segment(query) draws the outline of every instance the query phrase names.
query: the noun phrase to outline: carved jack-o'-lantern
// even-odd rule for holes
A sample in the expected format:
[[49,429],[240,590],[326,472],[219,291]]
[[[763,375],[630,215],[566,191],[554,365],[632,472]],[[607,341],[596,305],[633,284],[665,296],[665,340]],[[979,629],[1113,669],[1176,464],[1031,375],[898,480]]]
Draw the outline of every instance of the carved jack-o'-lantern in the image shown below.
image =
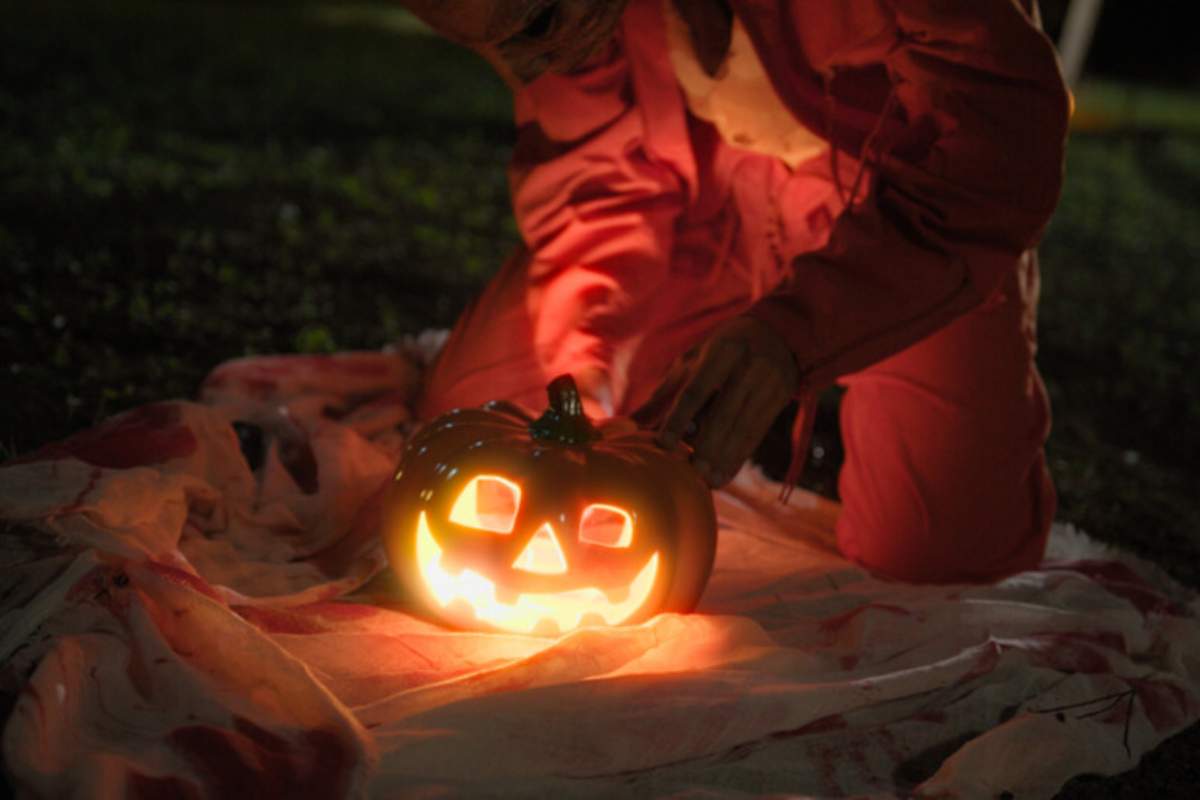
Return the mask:
[[454,626],[551,635],[585,625],[616,625],[641,621],[661,611],[691,611],[710,574],[715,550],[716,524],[711,493],[680,452],[667,452],[627,420],[609,420],[595,427],[584,413],[571,376],[562,376],[549,386],[551,408],[537,420],[512,404],[496,402],[479,409],[455,410],[429,423],[409,444],[385,504],[384,539],[391,564],[405,587],[433,616]]

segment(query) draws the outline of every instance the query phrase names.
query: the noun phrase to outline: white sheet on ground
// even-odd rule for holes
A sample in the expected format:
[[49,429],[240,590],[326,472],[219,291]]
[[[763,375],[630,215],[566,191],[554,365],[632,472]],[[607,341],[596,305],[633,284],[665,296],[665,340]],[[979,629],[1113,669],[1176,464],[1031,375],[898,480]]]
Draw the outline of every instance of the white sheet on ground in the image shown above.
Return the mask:
[[4,764],[17,789],[38,796],[586,796],[810,796],[1049,797],[1074,774],[1123,772],[1159,742],[1200,718],[1200,605],[1155,568],[1058,525],[1042,568],[993,585],[921,587],[880,581],[837,556],[830,541],[836,506],[803,492],[779,506],[776,486],[749,469],[717,497],[721,528],[716,568],[697,615],[662,616],[635,628],[582,630],[556,640],[447,631],[394,610],[344,600],[385,565],[376,537],[377,493],[396,463],[417,368],[405,355],[362,353],[337,356],[257,358],[224,364],[206,382],[200,402],[156,403],[0,468],[0,692],[11,699],[3,734]]

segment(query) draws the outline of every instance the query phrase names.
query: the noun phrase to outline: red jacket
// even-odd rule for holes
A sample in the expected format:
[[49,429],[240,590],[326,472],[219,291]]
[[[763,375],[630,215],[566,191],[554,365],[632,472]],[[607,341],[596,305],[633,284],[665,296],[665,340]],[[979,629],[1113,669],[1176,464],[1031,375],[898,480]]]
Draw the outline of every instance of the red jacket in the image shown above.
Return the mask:
[[[928,335],[983,301],[1002,277],[1040,237],[1060,197],[1069,103],[1054,50],[1021,0],[729,0],[751,37],[778,95],[800,122],[832,143],[831,156],[815,167],[832,177],[841,158],[840,192],[848,192],[860,167],[868,177],[851,207],[831,202],[836,218],[818,249],[793,254],[791,276],[748,310],[786,339],[802,372],[801,393],[808,395]],[[632,0],[611,53],[578,75],[545,75],[518,93],[516,111],[520,132],[512,169],[514,206],[523,236],[538,262],[531,279],[569,267],[587,273],[578,290],[586,299],[574,361],[610,359],[612,343],[636,327],[640,313],[669,280],[678,232],[704,213],[712,169],[670,68],[661,0]]]

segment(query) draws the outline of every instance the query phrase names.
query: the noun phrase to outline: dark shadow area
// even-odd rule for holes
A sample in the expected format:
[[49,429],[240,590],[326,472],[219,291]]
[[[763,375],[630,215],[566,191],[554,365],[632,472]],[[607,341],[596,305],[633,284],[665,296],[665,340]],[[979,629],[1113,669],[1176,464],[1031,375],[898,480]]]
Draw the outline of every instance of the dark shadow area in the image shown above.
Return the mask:
[[457,50],[430,37],[323,18],[317,5],[118,2],[104,5],[52,2],[14,9],[0,33],[0,258],[6,278],[0,317],[0,361],[23,400],[9,405],[0,428],[0,446],[19,453],[119,410],[160,397],[191,395],[208,368],[229,357],[252,353],[370,348],[429,326],[446,326],[517,240],[507,205],[505,166],[512,133],[504,85]]

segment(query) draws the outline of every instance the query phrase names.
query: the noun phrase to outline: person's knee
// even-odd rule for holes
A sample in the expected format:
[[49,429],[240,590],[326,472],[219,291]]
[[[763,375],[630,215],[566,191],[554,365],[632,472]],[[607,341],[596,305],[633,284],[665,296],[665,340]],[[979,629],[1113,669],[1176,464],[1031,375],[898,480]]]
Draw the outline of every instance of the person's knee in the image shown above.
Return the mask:
[[944,401],[905,383],[880,382],[856,386],[843,399],[842,430],[848,455],[838,482],[844,508],[838,524],[839,544],[847,556],[881,575],[914,582],[986,581],[1035,566],[1040,559],[1054,509],[1055,493],[1045,468],[1042,450],[1049,419],[1041,395],[1017,396],[1013,402],[970,405]]
[[978,470],[965,480],[937,480],[920,474],[919,470],[869,478],[851,472],[842,474],[843,508],[838,524],[838,543],[844,554],[877,574],[904,581],[927,583],[975,582],[993,580],[1036,566],[1041,559],[1054,510],[1055,495],[1039,453],[1022,470],[999,473],[994,468]]

